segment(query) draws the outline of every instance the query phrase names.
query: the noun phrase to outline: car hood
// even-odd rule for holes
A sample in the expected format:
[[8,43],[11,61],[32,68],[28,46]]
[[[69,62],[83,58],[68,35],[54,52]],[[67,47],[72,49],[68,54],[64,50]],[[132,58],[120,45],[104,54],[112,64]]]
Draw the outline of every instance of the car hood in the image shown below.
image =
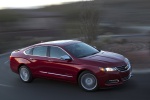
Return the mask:
[[87,61],[88,60],[90,62],[94,62],[96,64],[101,64],[103,66],[117,66],[126,65],[125,60],[124,62],[125,57],[119,54],[111,52],[103,51],[100,52],[94,55],[89,56],[82,58],[82,60],[86,60]]

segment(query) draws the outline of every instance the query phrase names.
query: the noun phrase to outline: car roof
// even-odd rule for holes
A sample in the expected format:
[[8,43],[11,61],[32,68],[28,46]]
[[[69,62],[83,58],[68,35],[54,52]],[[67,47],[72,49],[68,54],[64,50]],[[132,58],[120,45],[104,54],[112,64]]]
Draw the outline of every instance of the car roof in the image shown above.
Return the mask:
[[49,46],[47,45],[52,46],[58,46],[62,47],[68,45],[80,42],[82,41],[74,40],[57,40],[55,41],[43,42],[36,44],[23,48],[19,49],[19,50],[23,51],[29,49],[29,48],[33,48],[35,46],[45,46],[43,45]]
[[64,46],[72,44],[79,42],[81,41],[75,40],[55,40],[57,41],[53,41],[43,42],[36,45],[53,45],[60,46]]

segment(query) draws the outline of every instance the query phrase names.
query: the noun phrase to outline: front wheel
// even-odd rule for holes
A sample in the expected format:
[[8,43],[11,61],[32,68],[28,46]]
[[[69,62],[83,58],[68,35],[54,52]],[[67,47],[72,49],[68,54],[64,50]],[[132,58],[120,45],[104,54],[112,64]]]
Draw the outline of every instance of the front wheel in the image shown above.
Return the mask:
[[32,75],[29,69],[25,66],[21,66],[19,70],[19,75],[22,81],[26,83],[29,83],[33,80]]
[[87,91],[92,91],[97,90],[98,86],[97,82],[97,78],[95,77],[96,76],[91,73],[92,72],[87,71],[82,72],[79,76],[79,77],[78,81],[81,88]]

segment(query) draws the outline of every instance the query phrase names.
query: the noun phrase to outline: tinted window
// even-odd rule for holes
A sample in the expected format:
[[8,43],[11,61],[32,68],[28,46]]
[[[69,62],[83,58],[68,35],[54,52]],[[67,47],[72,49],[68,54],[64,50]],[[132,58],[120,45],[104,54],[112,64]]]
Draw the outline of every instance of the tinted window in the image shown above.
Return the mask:
[[28,49],[30,50],[26,50],[25,53],[25,54],[30,55],[32,54],[32,49]]
[[95,54],[99,52],[98,50],[89,45],[82,42],[78,43],[77,43],[66,46],[65,49],[69,52],[74,56],[78,58],[89,56]]
[[61,58],[59,57],[63,56],[68,54],[61,49],[57,47],[50,47],[50,57],[55,58]]
[[47,47],[46,46],[43,46],[39,47],[35,47],[33,50],[33,55],[38,56],[47,56]]

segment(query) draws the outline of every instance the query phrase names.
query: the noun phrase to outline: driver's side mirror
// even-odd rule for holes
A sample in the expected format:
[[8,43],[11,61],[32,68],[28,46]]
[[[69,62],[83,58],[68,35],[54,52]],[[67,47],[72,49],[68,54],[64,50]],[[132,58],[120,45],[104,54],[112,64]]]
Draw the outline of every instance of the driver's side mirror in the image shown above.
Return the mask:
[[96,46],[92,46],[96,49],[98,48]]
[[63,56],[62,55],[60,59],[63,60],[72,60],[70,56],[66,55]]

